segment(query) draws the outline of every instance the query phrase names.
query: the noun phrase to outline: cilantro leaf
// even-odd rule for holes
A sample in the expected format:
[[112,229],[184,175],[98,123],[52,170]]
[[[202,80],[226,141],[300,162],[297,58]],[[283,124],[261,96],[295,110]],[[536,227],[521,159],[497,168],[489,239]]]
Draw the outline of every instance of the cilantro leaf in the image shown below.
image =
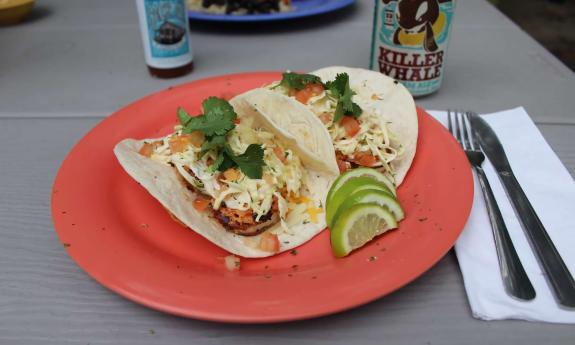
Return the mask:
[[349,75],[346,73],[339,73],[341,74],[337,74],[336,78],[332,81],[328,81],[325,85],[326,89],[330,90],[335,97],[341,97],[345,92],[345,91],[349,86]]
[[222,172],[236,166],[236,164],[230,157],[225,150],[222,150],[210,168],[213,172],[217,170]]
[[218,135],[210,138],[208,138],[202,143],[201,148],[201,154],[202,156],[207,152],[211,150],[216,149],[216,150],[223,147],[224,146],[226,142],[225,137],[224,135]]
[[263,174],[263,167],[265,163],[263,162],[264,151],[261,145],[255,144],[250,144],[243,154],[236,156],[231,152],[230,158],[235,162],[243,173],[250,178],[255,179],[261,179]]
[[218,170],[222,164],[225,158],[222,151],[220,153],[212,164],[212,165],[209,166],[208,170],[211,174],[212,173]]
[[185,126],[191,118],[191,117],[182,107],[178,107],[177,112],[177,116],[182,126]]
[[260,144],[250,144],[243,154],[239,155],[235,155],[230,146],[226,145],[218,158],[214,164],[218,163],[216,170],[223,171],[236,166],[248,177],[252,179],[262,179],[264,162],[263,159],[264,151]]
[[204,114],[199,116],[189,118],[186,123],[182,131],[183,133],[188,134],[194,131],[200,131],[207,136],[222,136],[235,127],[234,121],[236,120],[237,116],[233,108],[226,100],[215,97],[210,97],[202,103]]
[[338,98],[338,102],[336,106],[336,110],[334,116],[334,122],[338,121],[344,116],[360,117],[362,110],[360,106],[352,101],[352,98],[355,93],[351,88],[349,84],[349,75],[346,73],[341,73],[336,76],[335,80],[327,82],[325,86],[331,92],[334,97]]
[[286,72],[282,74],[282,79],[279,85],[287,87],[291,89],[301,90],[304,89],[307,84],[319,84],[323,85],[323,84],[320,78],[314,75],[308,74],[300,74],[292,72]]
[[334,115],[333,122],[337,122],[341,120],[343,118],[344,114],[343,103],[338,101]]

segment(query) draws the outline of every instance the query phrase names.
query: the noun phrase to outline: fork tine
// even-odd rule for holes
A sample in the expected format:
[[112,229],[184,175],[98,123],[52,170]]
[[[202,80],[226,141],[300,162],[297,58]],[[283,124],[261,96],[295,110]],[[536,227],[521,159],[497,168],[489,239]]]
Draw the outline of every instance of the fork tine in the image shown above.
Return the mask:
[[466,117],[467,113],[461,112],[460,117],[462,125],[462,129],[464,141],[467,149],[469,149],[473,150],[474,148],[471,143],[471,135],[467,125]]
[[477,116],[477,114],[473,112],[467,112],[465,115],[469,124],[470,134],[471,140],[473,147],[474,150],[479,150],[481,149],[477,138],[477,134],[473,128],[471,121],[471,116]]
[[463,147],[465,150],[465,146],[462,138],[460,122],[459,115],[460,112],[457,110],[453,113],[455,113],[454,119],[455,127],[455,134],[456,138],[458,141]]
[[457,140],[460,145],[461,145],[460,137],[457,134],[456,129],[454,126],[456,114],[456,111],[449,109],[448,110],[448,128],[453,137]]

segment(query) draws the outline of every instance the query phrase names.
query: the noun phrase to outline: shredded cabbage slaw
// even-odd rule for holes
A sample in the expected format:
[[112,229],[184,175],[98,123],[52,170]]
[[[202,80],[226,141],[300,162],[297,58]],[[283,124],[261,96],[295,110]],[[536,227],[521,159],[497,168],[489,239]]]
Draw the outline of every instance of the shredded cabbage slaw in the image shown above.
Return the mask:
[[[371,106],[368,101],[364,100],[357,95],[353,96],[353,101],[359,104],[363,108],[363,113],[357,119],[360,125],[358,133],[352,137],[348,137],[345,128],[339,123],[333,121],[337,103],[337,98],[333,96],[329,90],[324,90],[322,93],[309,99],[306,105],[315,115],[321,118],[327,128],[332,140],[335,150],[341,153],[349,160],[353,160],[356,154],[366,152],[371,154],[377,158],[377,163],[372,167],[377,168],[382,168],[393,176],[394,171],[390,163],[399,157],[403,152],[403,147],[399,141],[388,128],[388,124],[383,120],[379,110]],[[283,94],[289,96],[290,89],[276,82],[267,86],[269,89]]]
[[[156,161],[166,164],[172,164],[183,178],[195,188],[201,192],[213,198],[212,207],[216,210],[222,206],[243,211],[251,209],[256,216],[257,222],[272,209],[274,196],[278,199],[280,217],[284,230],[289,231],[296,216],[301,223],[303,213],[299,210],[298,202],[293,202],[306,193],[307,176],[301,161],[292,150],[284,148],[273,134],[261,128],[253,128],[253,120],[244,118],[227,136],[226,141],[237,155],[243,153],[250,144],[260,144],[264,150],[264,160],[263,175],[262,179],[252,179],[246,176],[238,169],[239,178],[232,180],[225,179],[224,175],[210,167],[213,162],[217,157],[217,152],[211,150],[201,156],[201,148],[190,144],[185,151],[174,153],[170,151],[169,141],[171,136],[164,137],[154,150],[150,158]],[[174,135],[180,135],[182,127],[176,125]],[[282,160],[278,155],[278,151],[283,153]],[[193,175],[187,172],[186,167],[192,171]],[[306,205],[299,205],[304,207],[304,211],[308,209]]]

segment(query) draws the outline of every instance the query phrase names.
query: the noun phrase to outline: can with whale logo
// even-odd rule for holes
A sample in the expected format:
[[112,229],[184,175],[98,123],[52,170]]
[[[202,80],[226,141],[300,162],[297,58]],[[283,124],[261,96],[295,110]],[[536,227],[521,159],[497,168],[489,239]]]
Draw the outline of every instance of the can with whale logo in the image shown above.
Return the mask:
[[374,17],[370,63],[370,69],[378,71],[399,81],[406,86],[414,96],[420,96],[432,93],[439,89],[444,75],[444,68],[450,28],[454,13],[455,1],[449,0],[376,0]]

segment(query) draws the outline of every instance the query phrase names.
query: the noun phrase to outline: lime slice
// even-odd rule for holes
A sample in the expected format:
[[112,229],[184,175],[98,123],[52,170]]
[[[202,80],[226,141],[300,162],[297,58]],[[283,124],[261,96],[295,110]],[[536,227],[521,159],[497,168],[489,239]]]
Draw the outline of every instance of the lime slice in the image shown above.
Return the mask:
[[385,184],[392,195],[396,196],[396,190],[395,185],[391,178],[380,172],[374,169],[368,168],[358,168],[349,171],[339,176],[334,182],[331,187],[326,199],[328,204],[334,193],[347,181],[352,178],[359,177],[369,177],[381,183]]
[[327,224],[331,224],[335,214],[342,203],[353,193],[361,190],[372,189],[379,190],[392,195],[386,185],[373,179],[370,177],[363,176],[361,177],[354,177],[346,180],[346,182],[342,185],[331,195],[331,199],[328,198],[326,202],[326,218]]
[[[335,212],[332,222],[336,222],[341,213],[357,204],[366,203],[374,203],[387,208],[393,215],[396,221],[401,221],[404,217],[404,212],[399,203],[394,197],[387,193],[380,190],[372,189],[367,189],[354,192],[350,195],[344,201]],[[331,229],[333,225],[331,222],[327,224]]]
[[336,257],[342,257],[346,256],[353,250],[362,246],[377,236],[390,229],[397,227],[397,223],[391,213],[386,208],[376,204],[358,204],[344,211],[338,219],[330,234],[332,249]]

